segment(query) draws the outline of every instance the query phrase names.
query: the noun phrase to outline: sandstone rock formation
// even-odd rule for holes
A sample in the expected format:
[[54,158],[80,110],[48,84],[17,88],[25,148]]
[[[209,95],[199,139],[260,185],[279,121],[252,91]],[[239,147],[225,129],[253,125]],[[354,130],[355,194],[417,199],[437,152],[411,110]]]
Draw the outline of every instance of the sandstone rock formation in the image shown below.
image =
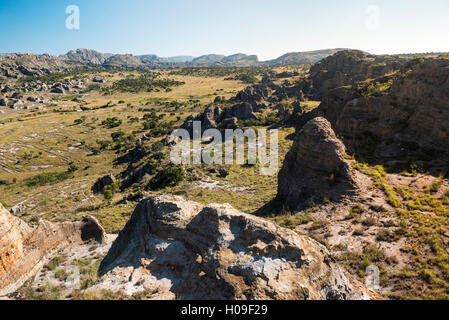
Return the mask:
[[192,117],[187,118],[181,128],[185,129],[190,132],[191,135],[193,135],[193,129],[194,131],[193,122],[198,120],[201,124],[201,134],[208,129],[215,128],[217,127],[217,122],[221,119],[222,110],[220,107],[213,104],[210,104],[204,111],[203,113],[196,117],[190,116]]
[[245,102],[243,103],[237,104],[228,109],[224,117],[226,119],[232,118],[234,117],[240,120],[244,120],[257,119],[257,117],[254,113],[253,108],[249,103]]
[[332,89],[345,86],[352,85],[359,81],[364,81],[367,79],[374,79],[400,69],[403,64],[405,64],[406,60],[392,56],[377,56],[368,54],[358,50],[344,50],[326,58],[315,64],[310,70],[310,78],[313,82],[313,86],[317,91],[314,99],[319,100]]
[[116,240],[100,267],[102,282],[92,289],[106,288],[117,291],[122,290],[128,294],[145,290],[157,291],[160,298],[172,299],[176,297],[183,299],[368,299],[373,294],[365,289],[360,290],[360,286],[350,280],[334,261],[325,247],[305,236],[301,236],[291,230],[279,227],[274,223],[261,218],[239,212],[228,205],[209,205],[204,207],[197,203],[175,196],[162,196],[143,200],[137,207],[131,218]]
[[278,190],[277,199],[291,207],[296,209],[308,204],[311,201],[320,201],[324,198],[334,201],[338,201],[343,196],[353,193],[357,188],[356,182],[350,166],[344,158],[345,152],[345,146],[336,136],[329,122],[323,118],[315,118],[307,123],[297,135],[291,149],[287,154],[282,168],[279,174]]
[[[329,120],[337,133],[345,138],[345,143],[357,148],[373,144],[372,140],[383,141],[383,145],[371,147],[377,148],[376,153],[383,159],[393,159],[411,157],[417,158],[434,153],[439,156],[448,155],[449,132],[449,59],[444,58],[436,59],[419,59],[409,62],[400,73],[393,76],[376,79],[368,88],[344,87],[332,90],[325,96],[320,107],[313,112],[313,116],[322,116]],[[395,150],[390,157],[382,151],[387,149]]]
[[201,132],[196,134],[202,135],[207,129],[217,129],[221,130],[230,129],[236,129],[238,126],[238,120],[242,120],[257,119],[257,117],[254,113],[253,107],[248,103],[240,103],[224,109],[214,104],[210,104],[201,114],[196,117],[190,116],[192,117],[187,118],[181,128],[188,130],[192,137],[194,128],[193,122],[197,121],[201,123]]
[[92,239],[100,241],[104,238],[104,230],[93,217],[86,217],[82,222],[67,222],[56,224],[44,221],[39,224],[36,228],[32,228],[20,219],[12,215],[0,205],[0,297],[15,291],[28,279],[32,276],[60,249],[64,247]]

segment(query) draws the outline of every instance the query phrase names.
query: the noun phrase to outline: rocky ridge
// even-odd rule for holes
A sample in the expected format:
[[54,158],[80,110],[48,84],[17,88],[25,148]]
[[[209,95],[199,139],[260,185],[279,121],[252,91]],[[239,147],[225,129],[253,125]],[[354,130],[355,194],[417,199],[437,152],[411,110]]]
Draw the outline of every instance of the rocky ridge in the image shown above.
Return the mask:
[[329,120],[336,133],[343,137],[346,145],[356,150],[369,148],[370,155],[387,161],[392,160],[403,160],[414,158],[425,161],[427,159],[447,158],[447,147],[449,143],[449,88],[449,59],[442,57],[429,59],[416,59],[405,64],[400,71],[388,77],[382,76],[363,85],[356,85],[332,89],[325,95],[320,106],[307,116],[311,118],[321,116]]

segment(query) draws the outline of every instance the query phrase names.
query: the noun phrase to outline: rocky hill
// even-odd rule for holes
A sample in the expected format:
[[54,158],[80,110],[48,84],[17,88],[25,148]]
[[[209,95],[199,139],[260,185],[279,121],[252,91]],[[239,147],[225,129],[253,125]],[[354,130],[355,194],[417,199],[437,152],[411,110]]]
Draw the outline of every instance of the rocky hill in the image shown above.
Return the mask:
[[137,57],[130,54],[126,54],[122,55],[113,55],[107,59],[106,59],[102,65],[103,66],[107,68],[141,68],[145,66],[145,65],[142,61],[142,60]]
[[312,66],[310,70],[310,78],[313,83],[313,87],[318,91],[313,99],[321,100],[324,94],[331,89],[346,86],[351,86],[358,82],[381,77],[399,70],[407,60],[392,56],[374,56],[358,50],[344,50],[326,58]]
[[[370,156],[376,156],[386,160],[406,160],[412,158],[422,160],[448,157],[446,147],[449,143],[448,121],[449,117],[449,81],[449,59],[445,57],[413,60],[405,62],[387,58],[381,66],[371,65],[374,61],[367,64],[364,59],[372,59],[360,53],[351,52],[350,54],[341,53],[327,59],[312,68],[311,75],[314,86],[318,86],[322,92],[326,92],[320,106],[312,113],[313,117],[322,116],[329,120],[337,133],[345,138],[345,143],[357,149],[370,149]],[[317,71],[325,65],[332,71],[327,72]],[[330,79],[324,81],[324,75]],[[358,58],[354,59],[355,54]]]
[[318,51],[290,53],[283,56],[277,59],[261,62],[256,55],[248,55],[239,53],[228,56],[214,54],[204,55],[199,57],[183,56],[170,57],[166,58],[155,55],[144,55],[136,56],[129,54],[118,54],[102,53],[94,50],[86,49],[76,49],[57,57],[46,54],[42,55],[24,54],[0,54],[0,75],[9,78],[20,78],[24,76],[32,76],[64,71],[75,68],[95,67],[114,68],[149,68],[173,66],[184,67],[192,66],[195,67],[211,67],[215,66],[230,67],[275,66],[309,63],[314,63],[342,49],[318,50]]
[[137,57],[140,57],[144,62],[145,60],[158,62],[163,63],[187,63],[192,61],[195,57],[191,56],[184,56],[164,57],[160,57],[156,55],[141,55]]
[[67,54],[58,56],[60,59],[65,60],[76,63],[88,65],[101,65],[109,58],[114,54],[102,53],[94,50],[84,49],[78,49],[76,50],[70,50]]
[[72,68],[75,66],[51,55],[43,54],[45,55],[22,54],[0,54],[0,77],[13,78],[17,79],[26,76],[35,76],[64,71]]
[[347,50],[345,49],[328,49],[324,50],[320,50],[303,52],[294,52],[288,53],[276,59],[271,60],[262,62],[263,65],[272,66],[276,66],[296,64],[312,64],[317,62],[323,59],[340,51]]

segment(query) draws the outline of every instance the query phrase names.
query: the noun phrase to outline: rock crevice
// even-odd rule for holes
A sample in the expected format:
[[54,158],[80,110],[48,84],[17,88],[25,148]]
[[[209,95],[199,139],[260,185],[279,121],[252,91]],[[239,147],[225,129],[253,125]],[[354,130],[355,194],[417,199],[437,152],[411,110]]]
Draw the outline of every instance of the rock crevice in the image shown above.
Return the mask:
[[131,295],[135,290],[156,289],[163,298],[200,299],[364,299],[370,297],[369,291],[358,290],[334,261],[325,247],[305,236],[301,236],[291,230],[280,227],[273,222],[239,212],[228,205],[209,205],[204,207],[196,203],[174,196],[163,196],[143,200],[137,207],[130,220],[113,245],[100,267],[103,282],[95,288],[106,287],[124,291]]

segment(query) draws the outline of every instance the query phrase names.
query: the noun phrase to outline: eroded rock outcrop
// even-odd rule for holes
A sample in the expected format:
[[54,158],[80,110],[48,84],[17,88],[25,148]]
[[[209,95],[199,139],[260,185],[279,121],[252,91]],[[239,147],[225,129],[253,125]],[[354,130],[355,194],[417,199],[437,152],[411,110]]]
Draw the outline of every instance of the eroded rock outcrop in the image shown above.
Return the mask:
[[352,85],[357,82],[380,77],[400,69],[403,64],[405,64],[406,60],[394,56],[380,55],[371,55],[359,50],[344,50],[326,58],[315,64],[310,70],[310,78],[313,82],[313,86],[316,90],[314,99],[319,100],[332,89],[345,86]]
[[354,175],[350,166],[344,158],[345,152],[345,146],[336,136],[330,124],[326,119],[318,117],[308,122],[297,135],[291,149],[287,154],[282,168],[279,174],[278,191],[277,199],[296,209],[308,204],[311,201],[320,201],[324,198],[334,201],[341,199],[345,195],[353,194],[357,189],[357,185]]
[[0,297],[15,291],[28,279],[43,267],[43,266],[58,250],[71,245],[92,239],[100,241],[104,238],[104,230],[93,217],[86,217],[82,222],[67,222],[56,224],[45,221],[42,221],[36,228],[32,228],[20,219],[12,215],[0,205]]
[[238,121],[243,120],[258,119],[254,112],[252,105],[248,103],[240,103],[224,109],[214,104],[207,106],[203,113],[195,117],[192,116],[188,117],[182,126],[182,128],[187,130],[192,137],[194,134],[194,122],[197,121],[201,123],[201,132],[195,134],[202,135],[207,129],[216,129],[220,130],[231,129],[236,129],[238,126]]
[[183,299],[360,299],[369,298],[372,293],[351,281],[334,261],[325,247],[308,237],[299,235],[291,230],[283,228],[267,220],[239,212],[228,205],[213,204],[204,207],[197,203],[174,196],[162,196],[143,200],[137,207],[130,220],[113,245],[100,267],[103,281],[92,289],[106,288],[117,291],[122,290],[129,294],[147,289],[158,292],[159,298],[172,299],[176,297]]
[[[357,150],[361,147],[370,146],[378,157],[384,160],[414,158],[425,160],[426,155],[434,155],[429,158],[437,158],[448,154],[449,134],[449,59],[441,57],[437,59],[417,59],[408,63],[401,72],[393,76],[379,78],[363,88],[349,87],[344,87],[332,90],[325,96],[320,107],[313,112],[314,116],[322,116],[329,120],[337,133],[345,138],[345,143]],[[382,141],[382,145],[376,145],[377,141]],[[386,153],[386,149],[394,151]]]

